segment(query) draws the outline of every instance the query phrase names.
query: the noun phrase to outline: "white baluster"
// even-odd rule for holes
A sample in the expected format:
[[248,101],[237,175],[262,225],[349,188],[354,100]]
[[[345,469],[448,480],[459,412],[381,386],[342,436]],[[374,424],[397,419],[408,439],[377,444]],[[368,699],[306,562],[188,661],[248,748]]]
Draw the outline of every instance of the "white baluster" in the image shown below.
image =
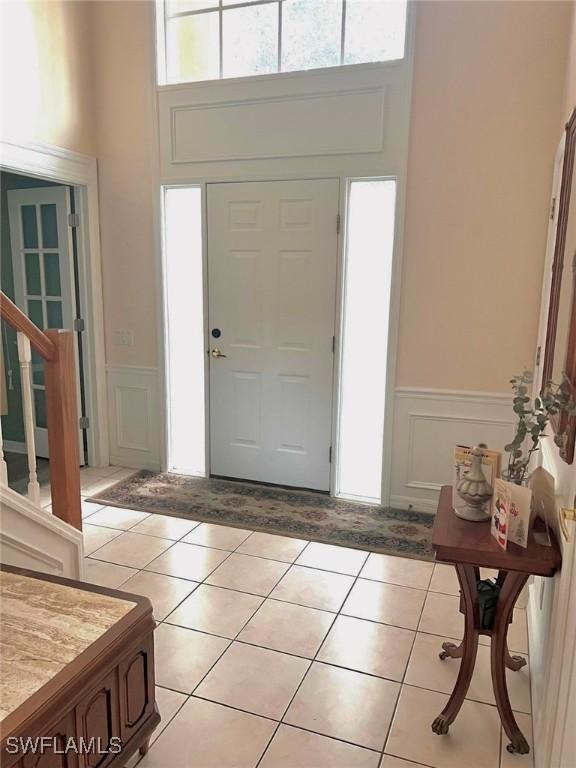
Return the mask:
[[8,480],[7,465],[4,457],[3,444],[2,428],[0,419],[0,485],[8,486]]
[[31,368],[31,350],[29,338],[19,331],[17,335],[18,347],[18,353],[20,364],[23,401],[23,412],[26,444],[27,448],[29,475],[28,496],[35,504],[40,505],[40,486],[37,479],[33,408],[32,401]]

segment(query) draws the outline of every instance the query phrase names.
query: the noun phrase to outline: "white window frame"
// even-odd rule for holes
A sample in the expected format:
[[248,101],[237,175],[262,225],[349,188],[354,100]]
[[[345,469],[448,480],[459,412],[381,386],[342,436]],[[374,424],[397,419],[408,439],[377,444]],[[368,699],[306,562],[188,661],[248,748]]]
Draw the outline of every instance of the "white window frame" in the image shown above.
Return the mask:
[[349,64],[344,63],[346,34],[346,6],[347,0],[342,0],[341,40],[340,47],[340,63],[334,66],[314,68],[299,70],[281,70],[282,54],[282,14],[283,0],[251,0],[241,1],[228,6],[223,6],[223,0],[219,0],[218,5],[209,8],[192,11],[185,11],[172,15],[171,18],[203,15],[210,13],[219,15],[219,75],[218,79],[170,81],[168,77],[166,33],[167,27],[167,13],[165,0],[156,0],[156,54],[157,86],[175,86],[187,84],[203,84],[236,79],[223,77],[223,14],[228,10],[254,6],[271,5],[278,5],[278,58],[276,71],[272,72],[246,76],[250,78],[258,78],[273,75],[287,75],[338,69],[344,69],[372,64],[393,64],[404,60],[408,53],[409,0],[406,0],[406,18],[404,30],[404,44],[402,57],[398,58]]

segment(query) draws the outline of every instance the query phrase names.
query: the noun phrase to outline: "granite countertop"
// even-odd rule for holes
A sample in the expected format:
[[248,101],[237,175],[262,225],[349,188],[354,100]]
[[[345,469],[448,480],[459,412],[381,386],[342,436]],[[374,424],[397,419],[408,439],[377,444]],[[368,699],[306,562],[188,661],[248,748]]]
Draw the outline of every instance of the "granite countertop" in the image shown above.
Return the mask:
[[22,575],[1,571],[0,576],[0,722],[59,672],[134,608],[135,603],[105,595]]

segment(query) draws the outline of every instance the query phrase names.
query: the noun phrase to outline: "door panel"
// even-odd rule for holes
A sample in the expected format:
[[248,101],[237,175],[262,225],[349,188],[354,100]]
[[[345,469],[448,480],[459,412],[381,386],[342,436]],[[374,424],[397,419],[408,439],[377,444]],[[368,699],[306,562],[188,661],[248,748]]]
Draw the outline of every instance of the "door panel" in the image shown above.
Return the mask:
[[337,258],[336,218],[338,210],[339,185],[337,180],[208,184],[208,240],[209,330],[220,329],[221,337],[210,337],[211,350],[218,349],[224,357],[210,357],[210,430],[212,474],[318,489],[329,490],[333,373],[333,347]]
[[[40,329],[72,329],[76,315],[72,239],[68,219],[70,208],[70,193],[68,187],[57,186],[12,190],[7,191],[15,294],[16,303]],[[44,364],[42,358],[32,350],[32,378],[36,452],[39,457],[49,458],[46,413],[46,398],[44,382]],[[80,413],[80,369],[78,355],[76,355],[79,417]],[[83,464],[84,451],[82,437],[79,429],[80,455]]]

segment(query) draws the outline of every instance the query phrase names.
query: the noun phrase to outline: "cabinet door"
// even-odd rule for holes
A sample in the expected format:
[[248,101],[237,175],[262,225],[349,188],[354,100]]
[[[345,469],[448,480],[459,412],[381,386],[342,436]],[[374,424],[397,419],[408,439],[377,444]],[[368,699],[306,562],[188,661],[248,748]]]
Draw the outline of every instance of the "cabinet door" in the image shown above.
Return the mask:
[[91,747],[84,756],[84,761],[87,768],[102,768],[110,762],[118,751],[114,741],[120,737],[118,702],[118,692],[117,675],[115,670],[100,681],[94,686],[78,706],[78,726],[79,734],[87,745],[92,740]]
[[152,635],[141,645],[142,646],[119,665],[120,688],[120,704],[121,732],[123,743],[127,742],[153,711],[155,702],[154,671],[154,652]]
[[41,736],[46,736],[53,740],[53,747],[49,746],[42,754],[27,754],[18,766],[22,765],[25,768],[79,768],[79,759],[77,753],[72,749],[66,752],[66,747],[76,736],[74,712],[72,711],[65,716],[56,726],[41,734]]

